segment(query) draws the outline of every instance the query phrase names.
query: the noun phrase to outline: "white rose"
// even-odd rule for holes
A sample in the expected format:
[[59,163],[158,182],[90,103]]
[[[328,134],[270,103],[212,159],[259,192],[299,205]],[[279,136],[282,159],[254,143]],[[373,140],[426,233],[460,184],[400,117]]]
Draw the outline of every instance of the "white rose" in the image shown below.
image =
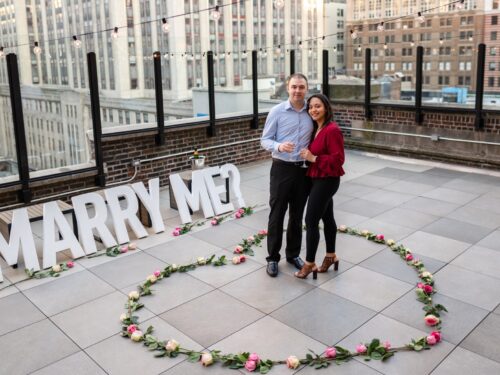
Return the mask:
[[61,266],[58,264],[57,264],[52,267],[52,271],[57,273],[60,272],[61,272]]
[[177,271],[178,267],[178,266],[177,264],[173,264],[172,263],[171,268],[173,272]]
[[128,319],[128,315],[126,313],[122,313],[120,316],[120,321],[123,322],[127,319]]
[[137,342],[141,341],[143,334],[140,330],[135,330],[131,335],[131,340]]
[[157,281],[157,277],[154,275],[150,275],[147,277],[147,281],[148,281],[152,284],[153,284]]
[[201,358],[201,362],[203,366],[210,366],[214,361],[213,362],[213,357],[211,353],[202,353]]
[[140,296],[138,292],[136,291],[131,291],[128,295],[129,299],[132,300],[138,300]]
[[236,265],[240,263],[241,261],[239,256],[234,256],[232,259],[232,263]]
[[198,257],[197,260],[198,265],[205,265],[206,263],[206,259],[203,257]]
[[168,341],[165,347],[166,350],[170,352],[172,351],[176,351],[179,347],[180,345],[176,340],[172,339]]
[[137,244],[135,243],[131,243],[128,245],[128,249],[131,250],[136,250],[137,248]]

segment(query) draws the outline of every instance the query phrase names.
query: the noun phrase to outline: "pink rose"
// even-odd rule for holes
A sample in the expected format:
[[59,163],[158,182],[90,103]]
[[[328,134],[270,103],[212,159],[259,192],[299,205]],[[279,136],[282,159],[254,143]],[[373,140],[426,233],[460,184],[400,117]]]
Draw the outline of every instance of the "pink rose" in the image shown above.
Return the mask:
[[132,324],[127,327],[127,332],[131,334],[135,332],[137,330],[137,326],[134,324]]
[[436,344],[437,342],[436,338],[432,335],[430,335],[426,337],[426,341],[428,345],[432,345],[431,346]]
[[384,241],[384,237],[385,238],[383,234],[377,234],[376,236],[376,240],[380,241]]
[[441,340],[441,333],[438,331],[432,331],[430,335],[434,336],[437,342],[440,342]]
[[287,367],[291,369],[296,369],[300,364],[300,360],[295,356],[289,356],[286,361]]
[[423,291],[427,294],[431,294],[433,291],[433,287],[430,285],[424,285],[423,287]]
[[255,240],[254,236],[249,236],[247,239],[248,242],[254,242]]
[[356,346],[356,351],[357,353],[362,354],[366,352],[367,351],[367,347],[364,344],[360,344]]
[[253,361],[257,363],[257,365],[260,361],[260,357],[255,353],[253,353],[249,355],[248,359],[249,361]]
[[243,208],[239,208],[238,211],[238,213],[243,214],[244,214],[245,210]]
[[384,348],[387,350],[389,350],[391,347],[391,345],[389,341],[385,341],[383,344]]
[[161,275],[161,271],[157,270],[156,271],[155,270],[153,274],[155,277],[159,277]]
[[417,284],[417,288],[422,289],[424,288],[424,284],[420,282],[418,283]]
[[70,261],[69,260],[66,264],[67,267],[69,268],[73,268],[74,266],[74,262]]
[[411,254],[407,254],[405,258],[407,262],[408,261],[412,261],[413,259],[413,255]]
[[336,354],[336,349],[333,347],[327,347],[325,351],[325,357],[328,358],[335,358],[337,353]]
[[431,314],[426,316],[425,316],[424,320],[425,320],[426,325],[430,326],[434,326],[440,323],[440,319],[437,317]]
[[234,256],[232,259],[232,263],[235,265],[239,264],[240,262],[241,264],[241,260],[239,256]]
[[171,233],[175,236],[179,236],[180,234],[180,230],[176,229]]
[[241,263],[245,262],[246,258],[244,255],[241,255],[240,257],[240,261]]
[[125,245],[121,247],[120,250],[121,253],[126,253],[128,251],[128,247],[129,246]]
[[257,233],[260,235],[267,235],[268,234],[267,230],[261,230]]
[[247,360],[244,367],[247,371],[251,372],[255,371],[257,365],[255,361],[249,360]]
[[235,215],[236,218],[238,219],[242,217],[241,213],[240,212],[236,212]]
[[211,365],[214,362],[213,357],[211,353],[207,353],[205,352],[201,354],[201,361],[202,365],[206,367]]
[[211,225],[214,225],[212,226],[218,225],[218,221],[216,219],[212,219],[211,221]]
[[241,254],[243,251],[243,247],[239,246],[237,246],[234,251],[235,254]]

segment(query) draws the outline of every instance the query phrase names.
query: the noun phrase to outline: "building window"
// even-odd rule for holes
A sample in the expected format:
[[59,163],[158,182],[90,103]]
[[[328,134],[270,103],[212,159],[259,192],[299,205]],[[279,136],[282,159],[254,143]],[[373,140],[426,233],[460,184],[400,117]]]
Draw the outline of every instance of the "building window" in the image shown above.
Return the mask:
[[495,77],[488,77],[488,87],[494,87],[494,83]]
[[489,65],[489,69],[490,71],[494,71],[496,66],[496,63],[494,62],[490,62]]
[[492,31],[490,34],[490,38],[492,41],[497,40],[497,31]]
[[491,25],[497,25],[498,23],[498,16],[494,15],[496,16],[492,16],[491,19]]

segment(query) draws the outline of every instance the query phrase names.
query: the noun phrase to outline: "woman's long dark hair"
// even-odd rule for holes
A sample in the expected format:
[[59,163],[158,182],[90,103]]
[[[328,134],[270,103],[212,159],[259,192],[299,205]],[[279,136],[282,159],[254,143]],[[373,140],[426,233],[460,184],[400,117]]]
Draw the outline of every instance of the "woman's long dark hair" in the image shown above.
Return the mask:
[[[323,104],[325,108],[325,119],[323,127],[327,125],[333,121],[333,110],[328,98],[324,95],[319,93],[318,94],[314,94],[310,97],[308,98],[307,103],[307,110],[309,110],[309,106],[310,102],[313,98],[318,98]],[[313,123],[314,127],[313,132],[311,136],[311,143],[313,139],[314,141],[315,134],[318,128],[318,126],[317,122],[313,120]]]

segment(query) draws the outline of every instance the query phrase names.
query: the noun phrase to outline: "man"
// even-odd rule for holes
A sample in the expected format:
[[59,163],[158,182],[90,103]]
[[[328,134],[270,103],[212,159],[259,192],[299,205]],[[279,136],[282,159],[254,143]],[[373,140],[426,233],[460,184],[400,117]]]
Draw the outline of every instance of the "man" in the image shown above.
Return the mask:
[[282,243],[284,218],[288,208],[289,210],[289,217],[287,229],[285,250],[287,261],[300,270],[304,264],[303,260],[299,257],[302,239],[302,219],[308,192],[308,187],[305,164],[299,153],[301,149],[305,148],[309,145],[313,128],[313,123],[307,112],[305,97],[308,91],[308,84],[307,79],[303,74],[295,73],[288,77],[287,84],[288,100],[272,108],[267,117],[261,140],[261,144],[264,149],[271,151],[273,160],[270,175],[270,208],[267,243],[268,244],[267,273],[272,277],[276,277],[278,273],[278,263],[280,259],[280,251]]

